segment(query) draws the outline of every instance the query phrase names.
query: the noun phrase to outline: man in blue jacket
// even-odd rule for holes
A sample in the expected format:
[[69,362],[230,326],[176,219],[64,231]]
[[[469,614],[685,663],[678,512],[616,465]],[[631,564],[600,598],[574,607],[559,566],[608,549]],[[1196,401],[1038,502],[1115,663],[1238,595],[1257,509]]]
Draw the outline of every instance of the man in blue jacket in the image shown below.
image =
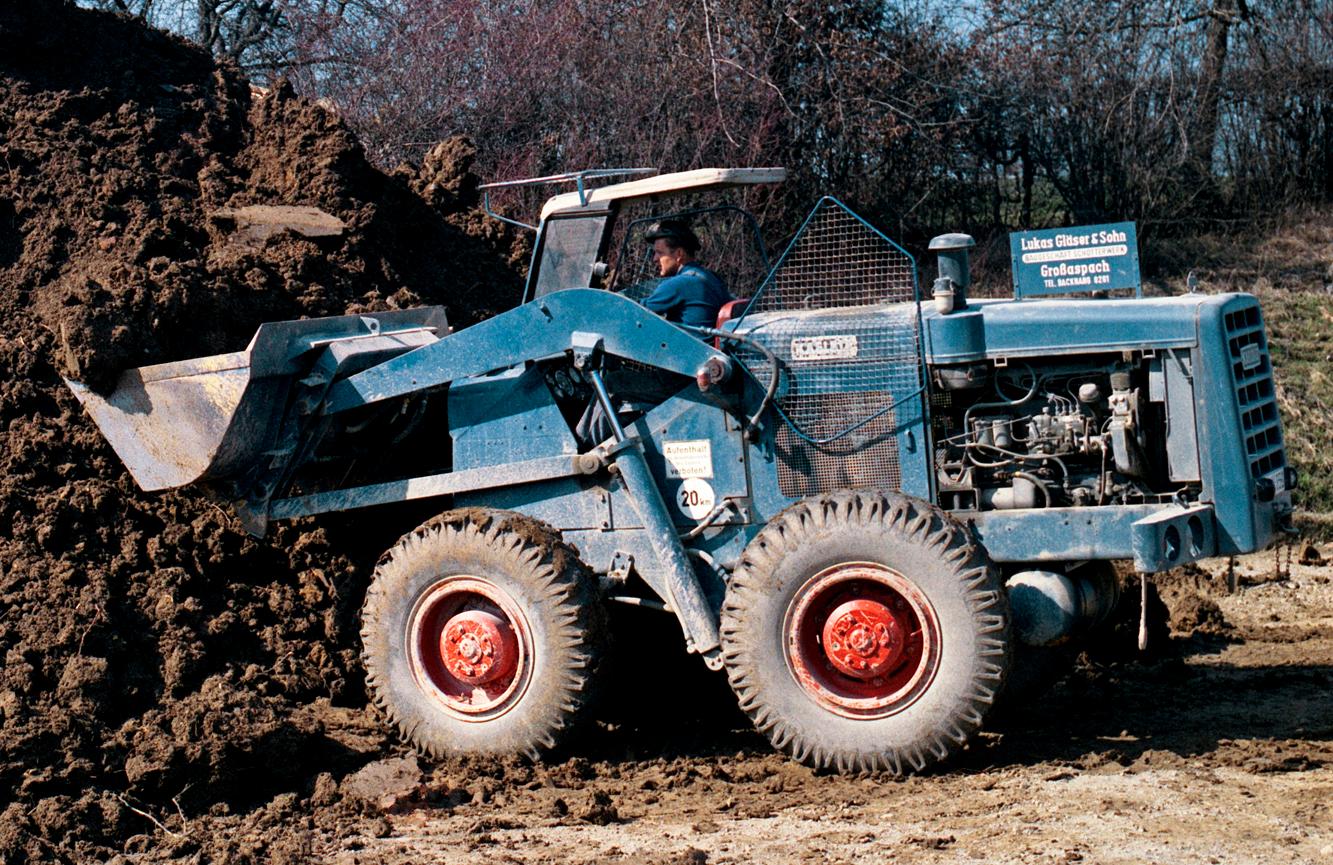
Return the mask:
[[[653,255],[662,280],[642,303],[646,308],[663,316],[667,321],[692,326],[713,327],[722,306],[732,299],[721,278],[694,260],[702,244],[687,223],[680,220],[665,219],[651,225],[644,239],[653,245]],[[606,372],[606,384],[622,410],[640,411],[680,390],[683,384],[679,377],[659,370],[616,370]],[[595,397],[587,407],[575,428],[576,435],[587,445],[594,445],[612,436],[611,426]]]
[[681,220],[666,219],[651,225],[645,239],[653,245],[653,254],[662,280],[650,296],[642,302],[645,307],[664,316],[667,321],[693,326],[714,327],[720,307],[732,299],[720,277],[697,262],[695,258],[700,248],[700,242],[689,226]]

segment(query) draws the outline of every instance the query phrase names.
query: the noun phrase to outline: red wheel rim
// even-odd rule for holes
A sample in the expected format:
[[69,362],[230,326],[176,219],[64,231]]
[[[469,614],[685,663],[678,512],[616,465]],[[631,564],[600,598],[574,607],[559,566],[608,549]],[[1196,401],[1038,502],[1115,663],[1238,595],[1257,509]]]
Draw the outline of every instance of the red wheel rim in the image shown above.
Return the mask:
[[876,718],[894,714],[915,702],[929,687],[938,668],[941,654],[941,632],[933,608],[915,584],[894,570],[876,563],[852,562],[833,566],[812,577],[793,597],[784,620],[784,643],[787,663],[796,681],[820,706],[845,717]]
[[504,714],[518,702],[531,675],[532,644],[529,625],[510,595],[491,582],[477,577],[460,575],[443,578],[418,599],[408,621],[406,646],[410,670],[418,687],[454,716],[471,721],[485,721]]

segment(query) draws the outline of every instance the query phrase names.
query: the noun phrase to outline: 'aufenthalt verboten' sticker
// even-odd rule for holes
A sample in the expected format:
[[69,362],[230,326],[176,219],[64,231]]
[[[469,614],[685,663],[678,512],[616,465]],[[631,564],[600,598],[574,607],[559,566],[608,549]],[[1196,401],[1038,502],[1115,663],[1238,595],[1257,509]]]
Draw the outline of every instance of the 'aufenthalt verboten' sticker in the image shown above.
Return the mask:
[[710,439],[692,440],[664,441],[662,453],[665,459],[667,476],[672,479],[691,478],[710,478],[714,477]]

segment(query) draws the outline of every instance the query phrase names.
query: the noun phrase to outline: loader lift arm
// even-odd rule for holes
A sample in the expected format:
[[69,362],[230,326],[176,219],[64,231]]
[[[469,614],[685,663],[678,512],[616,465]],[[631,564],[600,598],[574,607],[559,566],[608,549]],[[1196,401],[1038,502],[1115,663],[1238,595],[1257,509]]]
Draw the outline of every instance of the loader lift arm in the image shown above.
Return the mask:
[[[367,334],[331,340],[257,337],[250,350],[220,359],[205,359],[152,376],[137,370],[126,374],[127,391],[103,398],[71,383],[121,457],[157,481],[157,489],[205,480],[231,484],[245,501],[235,507],[247,530],[263,535],[271,518],[286,518],[572,476],[601,474],[613,466],[625,482],[661,565],[644,571],[647,584],[680,619],[688,647],[719,667],[717,618],[701,589],[647,465],[642,444],[633,434],[598,447],[592,454],[556,453],[475,469],[415,477],[278,499],[339,414],[364,406],[444,388],[449,383],[532,362],[567,357],[595,373],[598,354],[611,355],[692,378],[703,369],[733,371],[733,360],[708,344],[626,298],[602,290],[572,289],[548,295],[461,331],[442,336],[420,332],[420,339],[379,336],[379,323]],[[144,442],[172,441],[187,470],[154,474],[155,452],[145,451]],[[208,434],[180,439],[175,434],[185,416],[200,414],[207,407]],[[354,324],[332,319],[293,323],[303,334]],[[222,401],[215,398],[222,368],[235,382]],[[763,391],[753,381],[742,379],[742,405]],[[257,417],[237,427],[234,418]]]
[[[628,299],[600,290],[576,289],[555,293],[398,356],[335,383],[329,388],[323,407],[325,416],[444,386],[451,382],[529,362],[571,355],[575,364],[589,375],[606,410],[613,414],[597,369],[603,352],[692,378],[711,363],[731,371],[731,358]],[[642,443],[616,426],[616,441],[589,454],[552,456],[457,473],[449,473],[263,504],[264,513],[291,516],[329,510],[343,510],[397,500],[532,482],[562,476],[597,473],[613,465],[626,485],[661,565],[645,575],[647,583],[679,618],[690,651],[702,654],[709,667],[721,668],[717,619],[704,595],[647,464]]]
[[324,414],[333,414],[523,363],[558,357],[573,350],[572,334],[587,333],[601,336],[603,352],[692,378],[712,358],[730,365],[730,358],[627,298],[605,291],[592,289],[570,289],[545,296],[344,379],[331,387],[324,405]]
[[552,294],[426,344],[404,349],[372,366],[352,366],[353,374],[341,376],[337,370],[348,369],[346,359],[332,356],[339,346],[331,345],[313,362],[309,372],[297,381],[277,436],[283,447],[276,453],[256,454],[254,467],[243,474],[245,503],[236,510],[250,533],[264,535],[269,518],[293,517],[531,482],[548,478],[590,473],[601,469],[568,453],[494,466],[488,474],[448,472],[270,502],[288,486],[295,473],[319,444],[333,417],[355,409],[442,388],[452,382],[531,362],[574,355],[582,342],[597,340],[601,352],[690,377],[711,360],[731,368],[730,358],[631,301],[602,290],[574,289]]

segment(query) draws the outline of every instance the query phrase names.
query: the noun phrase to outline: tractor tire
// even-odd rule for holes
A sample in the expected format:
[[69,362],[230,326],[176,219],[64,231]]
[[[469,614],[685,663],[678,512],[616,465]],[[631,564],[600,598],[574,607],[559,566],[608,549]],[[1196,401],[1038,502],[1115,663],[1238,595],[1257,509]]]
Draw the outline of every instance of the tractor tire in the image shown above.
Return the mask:
[[925,769],[963,747],[982,726],[1010,665],[1010,620],[1000,575],[982,548],[972,543],[963,527],[939,509],[909,497],[866,490],[831,493],[799,502],[774,518],[747,547],[727,589],[721,620],[723,655],[730,685],[751,722],[779,748],[810,767],[848,772],[887,771],[897,775]]
[[407,742],[430,756],[524,754],[535,759],[553,748],[583,719],[603,652],[606,627],[593,576],[557,533],[535,520],[510,512],[470,509],[443,513],[405,536],[379,560],[362,612],[363,658],[371,697]]

